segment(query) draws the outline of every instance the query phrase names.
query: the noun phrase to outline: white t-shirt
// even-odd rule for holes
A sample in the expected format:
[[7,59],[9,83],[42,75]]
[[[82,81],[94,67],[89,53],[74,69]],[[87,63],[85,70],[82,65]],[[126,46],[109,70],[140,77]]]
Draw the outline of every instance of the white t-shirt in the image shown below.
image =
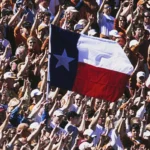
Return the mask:
[[120,136],[117,135],[114,129],[112,129],[109,133],[108,135],[111,139],[111,145],[114,149],[119,150],[123,150],[124,149],[121,141]]
[[93,141],[95,147],[99,142],[100,138],[100,137],[103,132],[104,132],[104,128],[98,124],[96,125],[96,129],[95,129],[93,134],[97,135],[96,136]]
[[98,15],[98,19],[97,17],[98,21],[98,24],[100,29],[100,33],[104,35],[108,36],[110,31],[113,30],[114,22],[114,17],[106,15],[107,14],[101,14],[103,13],[99,14]]

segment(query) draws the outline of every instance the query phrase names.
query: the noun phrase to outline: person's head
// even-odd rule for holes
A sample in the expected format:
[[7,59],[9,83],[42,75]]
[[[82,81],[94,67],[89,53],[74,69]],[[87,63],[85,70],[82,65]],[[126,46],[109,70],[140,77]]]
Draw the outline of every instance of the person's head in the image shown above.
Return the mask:
[[43,17],[43,21],[47,26],[50,22],[50,18],[51,14],[48,12],[44,12]]
[[8,89],[12,89],[15,81],[14,79],[16,79],[16,75],[12,72],[6,72],[4,75],[4,81],[7,85]]
[[102,113],[99,118],[98,123],[100,125],[104,127],[106,118],[106,114],[102,112]]
[[30,50],[34,50],[36,47],[37,43],[37,39],[34,37],[32,36],[28,38],[27,41],[28,49]]
[[136,76],[136,79],[138,83],[143,83],[145,80],[145,73],[143,71],[139,71]]
[[33,91],[32,89],[31,96],[32,100],[36,103],[40,100],[42,96],[42,92],[38,89],[34,89]]
[[11,7],[11,3],[10,0],[2,0],[2,8],[7,8]]
[[150,25],[150,12],[149,11],[145,11],[147,12],[144,12],[144,22],[146,25]]
[[16,140],[13,145],[13,150],[20,150],[22,145],[22,143],[18,140]]
[[99,106],[100,107],[102,100],[97,98],[95,99],[94,108],[96,110],[98,110]]
[[25,46],[19,46],[16,50],[15,54],[17,58],[18,59],[24,61],[27,53],[26,48]]
[[74,25],[74,31],[77,33],[79,33],[84,29],[88,22],[86,19],[83,19],[79,20],[77,24]]
[[110,39],[115,41],[116,39],[121,37],[118,32],[118,31],[113,29],[113,31],[112,29],[109,33]]
[[75,112],[76,111],[71,111],[67,113],[67,119],[71,124],[76,125],[77,125],[80,115]]
[[132,136],[134,139],[138,139],[139,138],[140,128],[139,124],[133,124],[131,127],[131,132]]
[[105,3],[103,9],[104,14],[110,15],[111,13],[111,7],[109,3]]
[[22,26],[21,32],[22,30],[22,35],[26,37],[29,37],[31,28],[32,27],[32,23],[28,21],[25,21]]
[[144,34],[144,26],[142,24],[138,24],[134,26],[134,33],[135,37],[139,38],[143,36]]
[[83,134],[84,138],[85,140],[86,138],[86,141],[90,143],[91,141],[92,143],[93,139],[97,136],[93,133],[95,132],[91,129],[86,129]]
[[39,25],[37,34],[37,38],[43,41],[45,36],[47,35],[47,37],[49,33],[49,29],[47,25],[43,24]]
[[55,110],[53,114],[53,116],[52,120],[54,123],[59,125],[62,121],[64,116],[64,115],[63,111],[59,110]]
[[82,97],[80,94],[77,94],[75,97],[75,104],[79,107],[81,103]]
[[118,19],[119,23],[119,27],[124,28],[126,27],[126,23],[127,21],[125,16],[119,16],[119,21]]
[[136,105],[134,105],[130,107],[129,114],[130,117],[135,117],[137,109],[138,109]]
[[30,129],[28,124],[26,123],[20,123],[17,128],[17,132],[21,132],[21,135],[20,136],[25,138],[29,136],[31,132],[31,129]]
[[75,7],[70,6],[66,8],[68,9],[65,10],[65,16],[69,22],[69,20],[74,20],[76,17],[78,12],[75,8]]

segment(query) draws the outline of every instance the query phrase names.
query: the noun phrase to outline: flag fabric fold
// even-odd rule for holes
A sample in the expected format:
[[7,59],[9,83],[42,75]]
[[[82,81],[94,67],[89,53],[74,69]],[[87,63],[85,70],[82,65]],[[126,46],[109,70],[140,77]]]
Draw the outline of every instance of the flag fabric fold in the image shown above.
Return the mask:
[[54,86],[74,91],[81,94],[93,97],[104,99],[110,101],[116,101],[123,93],[128,81],[129,77],[133,70],[133,67],[130,62],[126,55],[120,46],[116,42],[109,40],[87,36],[88,35],[83,35],[64,30],[58,27],[51,25],[51,35],[50,40],[51,48],[50,69],[50,82],[52,86]]

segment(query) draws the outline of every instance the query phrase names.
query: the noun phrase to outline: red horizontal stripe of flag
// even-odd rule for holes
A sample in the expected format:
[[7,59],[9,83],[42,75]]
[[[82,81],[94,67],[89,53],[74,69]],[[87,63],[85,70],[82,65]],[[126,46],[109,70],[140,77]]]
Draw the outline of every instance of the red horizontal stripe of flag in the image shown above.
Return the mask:
[[92,97],[98,98],[110,101],[112,102],[118,100],[122,95],[124,91],[129,78],[129,75],[111,70],[106,69],[102,68],[94,67],[94,66],[79,62],[78,64],[78,68],[77,73],[74,84],[72,90],[84,95],[86,95]]

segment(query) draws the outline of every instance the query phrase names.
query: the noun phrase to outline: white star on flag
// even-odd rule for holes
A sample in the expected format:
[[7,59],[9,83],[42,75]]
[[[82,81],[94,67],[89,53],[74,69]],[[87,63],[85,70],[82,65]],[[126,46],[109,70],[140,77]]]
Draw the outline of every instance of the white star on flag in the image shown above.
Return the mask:
[[69,63],[75,59],[75,58],[68,57],[65,49],[64,50],[62,54],[63,55],[58,55],[54,54],[54,55],[58,60],[57,65],[56,63],[56,68],[60,67],[58,66],[64,66],[69,72]]

